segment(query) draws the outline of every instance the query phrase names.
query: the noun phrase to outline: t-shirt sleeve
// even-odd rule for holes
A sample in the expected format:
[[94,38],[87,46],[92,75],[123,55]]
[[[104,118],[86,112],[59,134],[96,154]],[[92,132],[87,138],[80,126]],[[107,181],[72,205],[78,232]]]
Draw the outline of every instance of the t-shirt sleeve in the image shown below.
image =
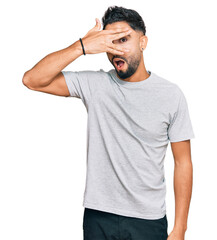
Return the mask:
[[70,94],[69,98],[70,97],[84,98],[87,93],[88,73],[85,71],[62,71],[63,74]]
[[65,81],[69,91],[70,95],[70,96],[67,97],[73,97],[80,98],[83,102],[86,107],[87,107],[89,101],[91,100],[92,94],[94,91],[97,75],[99,72],[100,71],[86,70],[84,71],[62,71],[63,75],[64,75]]
[[171,143],[172,142],[177,142],[186,140],[190,139],[195,138],[194,129],[193,131],[192,123],[190,117],[188,106],[185,96],[180,88],[179,89],[179,94],[180,92],[179,100],[178,104],[177,111],[174,113],[168,128],[168,137]]

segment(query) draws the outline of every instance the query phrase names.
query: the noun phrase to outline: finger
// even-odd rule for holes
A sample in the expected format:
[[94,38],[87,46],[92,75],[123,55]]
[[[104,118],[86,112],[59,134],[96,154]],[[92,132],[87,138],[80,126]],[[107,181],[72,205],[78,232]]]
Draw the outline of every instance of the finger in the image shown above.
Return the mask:
[[120,39],[121,38],[128,35],[132,32],[132,30],[128,30],[130,31],[125,32],[112,35],[112,40]]
[[116,50],[112,48],[110,48],[108,47],[106,52],[112,53],[112,54],[116,55],[120,55],[124,54],[124,52]]
[[107,45],[108,47],[118,51],[125,52],[129,52],[129,49],[122,47],[112,43],[108,43]]
[[107,30],[103,30],[105,31],[109,34],[112,34],[124,32],[130,30],[130,28],[128,27],[124,27],[126,28],[119,28]]

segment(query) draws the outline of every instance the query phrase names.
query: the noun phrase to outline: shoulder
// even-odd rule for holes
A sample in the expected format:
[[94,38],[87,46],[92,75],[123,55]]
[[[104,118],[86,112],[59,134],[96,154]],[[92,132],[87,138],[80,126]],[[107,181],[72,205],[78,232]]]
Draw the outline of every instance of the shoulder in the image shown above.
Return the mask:
[[166,89],[164,90],[167,91],[167,95],[168,94],[179,97],[183,94],[182,90],[178,84],[171,80],[158,75],[159,74],[153,73],[153,84],[155,84],[155,87],[158,87],[162,89]]
[[167,87],[174,88],[174,90],[178,88],[178,85],[174,82],[171,80],[165,78],[159,75],[154,72],[152,72],[153,76],[153,83],[161,85]]
[[107,76],[105,72],[101,69],[99,70],[88,70],[70,71],[62,71],[63,75],[68,79],[75,82],[78,81],[80,84],[85,85],[83,84],[94,85],[102,82],[101,80]]
[[153,84],[151,89],[153,89],[154,93],[158,96],[158,100],[159,98],[162,105],[163,104],[169,108],[167,109],[173,110],[171,111],[176,111],[180,104],[181,103],[185,102],[185,96],[181,88],[178,84],[171,80],[160,76],[154,73],[153,76]]
[[73,72],[79,75],[90,77],[101,77],[105,74],[103,74],[103,70],[102,69],[98,70],[87,70],[75,71]]

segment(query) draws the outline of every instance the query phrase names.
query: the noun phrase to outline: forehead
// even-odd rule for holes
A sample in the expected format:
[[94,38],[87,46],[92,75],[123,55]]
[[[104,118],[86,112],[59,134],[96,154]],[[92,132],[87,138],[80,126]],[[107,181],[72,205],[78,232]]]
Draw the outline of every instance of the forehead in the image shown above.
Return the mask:
[[119,21],[121,22],[116,22],[106,25],[105,29],[108,30],[112,30],[118,28],[123,28],[130,27],[128,28],[132,29],[128,23],[124,21]]

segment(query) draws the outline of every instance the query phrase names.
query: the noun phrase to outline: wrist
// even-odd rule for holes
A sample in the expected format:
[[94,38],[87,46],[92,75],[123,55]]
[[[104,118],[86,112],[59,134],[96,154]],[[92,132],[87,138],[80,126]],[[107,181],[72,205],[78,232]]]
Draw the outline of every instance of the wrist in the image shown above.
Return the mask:
[[174,232],[183,233],[185,233],[187,229],[187,226],[179,225],[175,225],[173,229]]
[[80,56],[83,55],[83,50],[81,45],[80,40],[78,40],[71,45],[71,46],[73,49],[73,51],[75,51],[79,57]]

